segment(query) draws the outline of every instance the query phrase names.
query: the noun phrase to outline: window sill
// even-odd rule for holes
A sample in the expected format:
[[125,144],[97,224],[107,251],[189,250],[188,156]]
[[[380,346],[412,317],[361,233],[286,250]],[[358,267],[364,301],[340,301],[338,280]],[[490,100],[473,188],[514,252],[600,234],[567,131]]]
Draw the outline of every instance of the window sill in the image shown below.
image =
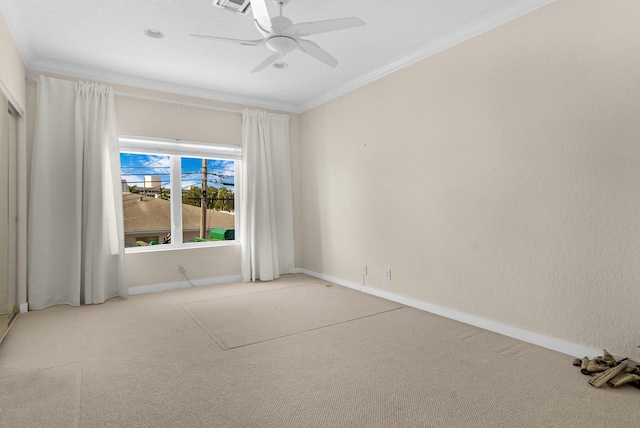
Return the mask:
[[171,251],[180,251],[204,248],[225,247],[239,245],[239,240],[229,240],[227,241],[206,242],[192,243],[184,243],[180,245],[175,245],[165,244],[149,246],[131,247],[125,247],[125,254]]

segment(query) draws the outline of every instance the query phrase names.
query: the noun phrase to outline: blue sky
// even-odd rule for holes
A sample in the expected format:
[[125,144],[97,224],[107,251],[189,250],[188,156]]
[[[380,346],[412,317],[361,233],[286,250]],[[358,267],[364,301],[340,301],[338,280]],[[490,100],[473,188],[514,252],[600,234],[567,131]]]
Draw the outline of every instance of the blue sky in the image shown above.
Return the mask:
[[[144,175],[161,176],[161,186],[169,188],[170,157],[162,155],[149,155],[120,152],[121,178],[127,181],[127,185],[131,186],[136,185],[141,189],[144,185]],[[233,161],[208,159],[207,163],[208,175],[208,185],[216,187],[227,187],[233,190],[234,176]],[[194,185],[201,188],[202,158],[191,158],[183,157],[181,161],[182,169],[182,189]]]

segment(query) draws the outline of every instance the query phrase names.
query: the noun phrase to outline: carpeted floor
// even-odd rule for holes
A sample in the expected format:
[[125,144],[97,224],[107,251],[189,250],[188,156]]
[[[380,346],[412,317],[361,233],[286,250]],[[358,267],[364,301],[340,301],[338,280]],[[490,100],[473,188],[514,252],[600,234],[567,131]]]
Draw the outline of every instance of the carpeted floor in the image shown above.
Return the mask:
[[225,350],[258,343],[333,325],[402,308],[401,305],[330,284],[308,284],[269,292],[198,301],[182,304],[197,324],[201,326],[220,347]]
[[636,405],[640,391],[630,387],[594,389],[572,364],[571,357],[301,275],[267,283],[230,284],[113,299],[101,305],[79,307],[60,306],[21,315],[0,347],[0,427],[475,427],[636,427],[640,418],[640,411]]

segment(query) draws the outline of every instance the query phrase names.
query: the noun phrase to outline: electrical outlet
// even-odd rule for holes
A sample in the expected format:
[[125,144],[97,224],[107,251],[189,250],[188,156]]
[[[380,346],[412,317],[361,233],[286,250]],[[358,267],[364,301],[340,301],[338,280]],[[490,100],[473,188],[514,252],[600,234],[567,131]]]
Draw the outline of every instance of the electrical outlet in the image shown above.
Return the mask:
[[385,278],[387,281],[391,281],[391,269],[386,269],[385,272]]
[[187,270],[185,268],[182,264],[178,264],[178,267],[177,265],[178,272],[183,273]]

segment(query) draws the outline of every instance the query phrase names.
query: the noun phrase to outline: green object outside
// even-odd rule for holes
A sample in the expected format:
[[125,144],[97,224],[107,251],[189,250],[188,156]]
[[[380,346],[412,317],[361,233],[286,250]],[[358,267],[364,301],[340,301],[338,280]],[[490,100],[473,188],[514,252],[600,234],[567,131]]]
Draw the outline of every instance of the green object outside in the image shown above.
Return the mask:
[[194,240],[196,242],[205,242],[209,241],[207,239],[203,239],[199,237],[195,237]]
[[226,240],[235,240],[235,228],[212,228],[210,234],[211,240],[217,240],[215,241]]

